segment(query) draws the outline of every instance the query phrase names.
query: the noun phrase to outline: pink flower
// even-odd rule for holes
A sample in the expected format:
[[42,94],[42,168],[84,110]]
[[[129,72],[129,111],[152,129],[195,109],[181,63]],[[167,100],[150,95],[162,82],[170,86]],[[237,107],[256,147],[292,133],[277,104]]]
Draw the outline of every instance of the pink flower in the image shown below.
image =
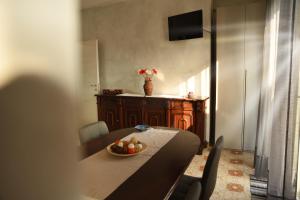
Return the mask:
[[153,74],[157,74],[158,73],[157,69],[153,68],[152,71]]
[[143,76],[146,80],[151,80],[152,77],[158,73],[158,70],[154,68],[152,69],[145,68],[143,69],[139,69],[137,72],[138,74]]
[[146,69],[139,69],[138,72],[139,75],[142,75],[146,73]]

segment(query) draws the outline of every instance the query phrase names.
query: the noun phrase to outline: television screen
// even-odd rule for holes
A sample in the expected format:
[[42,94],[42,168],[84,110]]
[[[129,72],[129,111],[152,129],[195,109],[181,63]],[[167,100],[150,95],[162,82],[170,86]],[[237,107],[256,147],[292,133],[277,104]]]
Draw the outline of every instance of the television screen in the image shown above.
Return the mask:
[[170,41],[181,40],[197,38],[199,38],[203,37],[203,25],[202,18],[203,20],[202,10],[198,10],[198,11],[191,12],[178,15],[174,16],[168,17],[169,32],[169,39]]

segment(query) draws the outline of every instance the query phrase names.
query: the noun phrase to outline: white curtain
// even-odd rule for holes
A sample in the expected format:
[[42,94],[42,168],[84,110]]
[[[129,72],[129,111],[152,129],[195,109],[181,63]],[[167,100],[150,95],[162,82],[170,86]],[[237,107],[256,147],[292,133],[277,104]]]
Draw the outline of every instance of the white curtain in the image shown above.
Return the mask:
[[264,177],[268,178],[268,194],[271,196],[291,198],[295,198],[295,185],[291,175],[292,157],[293,151],[292,146],[295,133],[295,124],[296,114],[295,110],[298,84],[298,68],[293,62],[294,33],[294,26],[295,0],[268,0],[267,5],[265,35],[263,75],[261,90],[260,109],[256,149],[255,175],[258,177]]
[[263,177],[267,178],[268,174],[268,159],[270,155],[270,141],[272,130],[273,109],[274,101],[275,75],[276,69],[277,48],[278,26],[278,19],[279,1],[273,1],[275,2],[267,1],[266,20],[264,42],[264,51],[263,70],[263,75],[261,87],[261,93],[259,111],[258,131],[256,148],[255,173],[256,177]]

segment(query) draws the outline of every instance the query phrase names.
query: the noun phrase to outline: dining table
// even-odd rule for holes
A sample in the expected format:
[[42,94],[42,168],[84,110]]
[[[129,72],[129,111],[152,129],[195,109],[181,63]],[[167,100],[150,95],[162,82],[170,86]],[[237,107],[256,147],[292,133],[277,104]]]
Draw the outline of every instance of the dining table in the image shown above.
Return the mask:
[[[120,129],[92,140],[82,145],[80,148],[81,157],[79,162],[81,177],[82,175],[81,185],[83,195],[91,199],[100,200],[104,199],[111,200],[159,200],[168,199],[174,190],[181,176],[182,176],[192,160],[194,155],[198,153],[200,146],[200,140],[198,136],[191,132],[173,128],[159,127],[152,127],[151,129],[141,132],[133,128]],[[126,157],[120,157],[111,154],[107,151],[106,147],[118,140],[129,140],[134,137],[148,146],[146,150],[134,156]]]

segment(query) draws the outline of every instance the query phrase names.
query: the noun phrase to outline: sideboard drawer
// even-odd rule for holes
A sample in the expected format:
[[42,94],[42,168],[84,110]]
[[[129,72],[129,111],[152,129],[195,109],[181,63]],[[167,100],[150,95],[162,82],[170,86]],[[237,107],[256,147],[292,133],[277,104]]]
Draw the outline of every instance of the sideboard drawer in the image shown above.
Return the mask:
[[193,103],[189,101],[181,101],[174,100],[170,101],[170,109],[175,110],[193,110]]

